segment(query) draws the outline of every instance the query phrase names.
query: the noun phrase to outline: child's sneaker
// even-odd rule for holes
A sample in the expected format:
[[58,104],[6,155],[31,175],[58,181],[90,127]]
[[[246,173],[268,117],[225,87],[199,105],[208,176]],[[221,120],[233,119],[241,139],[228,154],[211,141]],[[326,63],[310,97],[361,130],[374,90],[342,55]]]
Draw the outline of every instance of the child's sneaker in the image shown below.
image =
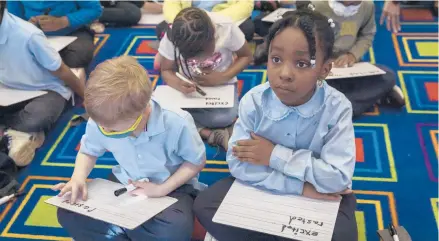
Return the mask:
[[404,105],[405,107],[405,100],[404,95],[400,87],[395,85],[393,88],[380,102],[381,105],[390,106],[396,108],[402,108]]
[[44,141],[45,137],[43,132],[33,133],[26,133],[9,129],[5,133],[5,135],[8,139],[8,145],[9,155],[14,161],[17,166],[26,166],[31,163],[35,155],[36,148],[40,148]]

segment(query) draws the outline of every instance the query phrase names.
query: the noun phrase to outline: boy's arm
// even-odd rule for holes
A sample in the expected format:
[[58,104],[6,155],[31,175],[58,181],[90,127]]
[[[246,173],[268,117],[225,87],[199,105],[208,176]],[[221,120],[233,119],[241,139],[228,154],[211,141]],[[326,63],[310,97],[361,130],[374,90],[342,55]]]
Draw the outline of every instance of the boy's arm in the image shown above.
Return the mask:
[[206,160],[205,146],[196,128],[194,121],[192,117],[189,113],[185,113],[187,114],[185,122],[182,129],[180,133],[176,138],[176,145],[175,149],[178,156],[179,156],[186,161],[179,167],[175,173],[171,176],[162,184],[167,194],[173,191],[179,187],[186,183],[194,177],[198,175],[204,167]]
[[98,19],[101,15],[103,10],[102,9],[102,5],[101,7],[100,1],[96,0],[86,1],[80,1],[76,0],[75,3],[79,6],[79,10],[76,11],[68,14],[66,16],[67,19],[69,24],[67,25],[73,28],[78,28],[85,25],[92,23],[93,21]]
[[267,189],[284,193],[296,194],[301,195],[303,190],[304,183],[298,179],[286,175],[279,171],[267,166],[261,166],[252,164],[238,160],[232,153],[233,146],[235,146],[237,141],[251,139],[250,133],[255,131],[255,107],[250,95],[248,94],[241,99],[239,110],[239,118],[235,124],[232,136],[229,142],[229,146],[226,159],[228,163],[231,174],[236,178],[255,186],[265,188]]
[[7,1],[6,5],[8,12],[18,17],[27,21],[29,19],[25,19],[24,11],[24,7],[21,1]]
[[75,164],[75,168],[71,179],[83,180],[87,178],[94,167],[96,163],[97,158],[101,156],[105,153],[106,149],[102,146],[98,135],[100,135],[97,125],[93,120],[89,119],[87,123],[86,129],[84,134],[81,140],[80,149],[77,156]]
[[89,175],[94,167],[96,163],[97,157],[89,155],[79,152],[77,155],[75,163],[74,171],[72,175],[72,179],[81,180],[86,180]]
[[356,43],[354,45],[349,52],[355,57],[356,61],[360,60],[362,57],[369,49],[372,45],[376,32],[375,13],[374,4],[372,1],[369,8],[365,9],[370,13],[365,24],[360,29],[358,34]]
[[78,78],[63,62],[59,54],[49,43],[45,36],[41,33],[37,33],[32,35],[28,43],[29,50],[33,55],[38,63],[43,67],[50,71],[54,75],[63,81],[76,93],[82,98],[84,94],[85,84],[81,82]]
[[61,66],[58,70],[54,71],[51,71],[52,74],[60,79],[72,89],[77,95],[83,99],[84,98],[85,84],[85,83],[80,80],[71,70],[67,65],[63,63],[62,61]]
[[228,16],[229,17],[235,22],[246,19],[250,17],[254,8],[254,1],[252,0],[239,0],[229,6],[229,7],[217,12],[215,12],[224,16]]
[[355,141],[354,131],[352,123],[352,108],[346,104],[343,108],[339,120],[333,127],[329,127],[330,129],[324,138],[324,144],[319,158],[315,157],[312,151],[303,149],[292,150],[281,145],[276,145],[271,155],[269,166],[287,175],[312,184],[319,193],[335,193],[343,191],[350,187],[352,182],[352,178],[355,166]]
[[164,17],[167,23],[173,23],[174,20],[178,13],[182,10],[183,10],[182,1],[178,0],[165,0],[163,4],[163,11]]

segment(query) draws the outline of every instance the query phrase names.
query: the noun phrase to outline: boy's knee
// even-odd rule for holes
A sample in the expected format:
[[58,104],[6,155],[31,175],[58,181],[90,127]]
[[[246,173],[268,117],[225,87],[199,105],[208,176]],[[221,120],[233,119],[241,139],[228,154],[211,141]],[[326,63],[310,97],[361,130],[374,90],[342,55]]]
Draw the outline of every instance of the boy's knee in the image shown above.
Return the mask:
[[176,210],[171,217],[166,219],[167,220],[158,218],[157,220],[161,227],[154,231],[162,233],[163,234],[158,236],[164,236],[164,240],[177,241],[190,240],[192,235],[194,223],[193,215],[188,215],[184,213],[180,212]]
[[64,209],[58,208],[57,211],[57,215],[58,223],[63,227],[67,227],[70,225],[75,225],[74,222],[74,216],[78,214],[73,213]]
[[394,72],[392,70],[385,66],[381,65],[377,65],[377,67],[378,67],[384,71],[386,72],[384,73],[386,74],[382,75],[383,86],[384,84],[385,88],[387,88],[391,89],[392,87],[396,85],[396,76]]

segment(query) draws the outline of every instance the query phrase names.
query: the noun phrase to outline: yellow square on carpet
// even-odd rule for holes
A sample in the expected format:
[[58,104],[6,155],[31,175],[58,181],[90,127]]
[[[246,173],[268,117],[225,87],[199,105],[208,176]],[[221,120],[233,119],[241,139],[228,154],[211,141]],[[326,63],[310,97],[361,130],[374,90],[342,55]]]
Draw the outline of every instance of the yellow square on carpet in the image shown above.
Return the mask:
[[419,56],[424,57],[437,57],[438,55],[438,42],[416,42],[416,48],[419,55]]

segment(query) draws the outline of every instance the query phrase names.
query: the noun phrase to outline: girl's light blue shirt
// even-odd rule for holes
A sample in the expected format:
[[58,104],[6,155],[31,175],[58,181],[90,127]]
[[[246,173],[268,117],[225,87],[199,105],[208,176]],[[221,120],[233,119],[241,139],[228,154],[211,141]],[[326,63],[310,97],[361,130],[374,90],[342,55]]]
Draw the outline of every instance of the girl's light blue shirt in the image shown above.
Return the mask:
[[[318,87],[310,100],[301,106],[291,107],[284,105],[277,97],[270,87],[269,82],[251,89],[241,100],[239,108],[239,118],[235,125],[232,137],[229,142],[229,149],[227,155],[227,161],[232,175],[236,178],[247,182],[255,186],[282,193],[295,194],[302,194],[304,181],[313,184],[317,191],[321,193],[332,193],[339,192],[351,187],[355,164],[355,139],[352,118],[352,105],[344,95],[325,83],[322,87]],[[240,140],[250,139],[251,131],[276,145],[271,155],[269,166],[260,166],[240,161],[232,155],[232,147]]]

